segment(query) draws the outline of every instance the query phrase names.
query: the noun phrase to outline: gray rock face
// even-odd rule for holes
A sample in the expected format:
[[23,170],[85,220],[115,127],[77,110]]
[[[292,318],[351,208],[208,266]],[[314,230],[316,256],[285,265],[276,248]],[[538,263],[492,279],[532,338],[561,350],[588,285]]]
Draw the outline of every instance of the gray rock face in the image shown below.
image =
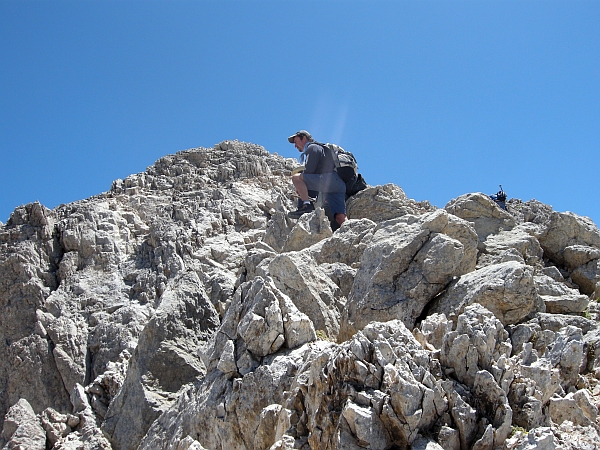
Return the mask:
[[530,266],[511,261],[504,263],[490,265],[465,275],[451,286],[447,290],[433,305],[431,311],[446,314],[449,318],[454,318],[463,311],[466,306],[478,303],[491,310],[505,325],[517,323],[534,313],[545,310],[545,305],[537,293],[534,281],[534,270]]
[[418,215],[433,211],[437,209],[427,202],[416,202],[408,198],[401,188],[392,184],[385,184],[387,185],[370,187],[358,193],[348,201],[347,208],[348,216],[357,219],[367,218],[375,222],[380,222],[400,217],[406,215]]
[[551,215],[543,233],[539,237],[540,243],[544,250],[546,257],[558,265],[564,265],[572,280],[579,288],[583,294],[591,295],[595,298],[600,298],[600,232],[597,227],[590,219],[571,213],[560,213],[556,212]]
[[488,236],[503,231],[511,230],[516,224],[515,218],[507,212],[498,207],[487,195],[479,193],[467,194],[450,201],[445,207],[446,211],[459,217],[473,224],[473,226],[481,242],[485,241]]
[[588,251],[582,252],[589,254],[589,260],[593,259],[595,255],[593,248],[600,249],[600,233],[597,227],[590,219],[571,213],[565,213],[553,212],[545,228],[545,232],[539,237],[540,243],[545,253],[546,257],[558,264],[564,264],[567,257],[567,263],[572,265],[576,259],[572,254],[581,252],[573,252],[578,246],[591,247]]
[[482,254],[479,258],[478,265],[481,267],[492,264],[510,261],[519,261],[535,267],[542,266],[543,251],[538,241],[532,233],[530,224],[522,224],[508,231],[501,231],[496,234],[488,235],[482,245]]
[[285,252],[301,250],[307,248],[316,243],[331,236],[332,233],[329,221],[323,209],[320,208],[313,214],[301,216],[296,225],[290,231],[286,239],[282,250]]
[[153,421],[173,403],[180,388],[205,375],[206,370],[197,353],[200,344],[210,337],[219,323],[218,314],[207,297],[198,276],[193,272],[185,272],[177,275],[168,285],[162,295],[160,304],[140,335],[137,347],[133,355],[123,384],[111,402],[104,416],[103,430],[110,438],[114,446],[120,446],[124,442],[141,440]]
[[391,221],[383,222],[375,231],[361,258],[361,264],[346,306],[342,330],[342,339],[347,339],[357,331],[378,318],[382,320],[401,319],[407,327],[412,328],[426,305],[447,287],[454,277],[468,272],[476,266],[476,235],[466,222],[453,219],[442,209],[419,217],[407,216]]
[[276,286],[283,292],[288,295],[300,311],[309,317],[317,330],[323,330],[328,337],[336,339],[339,333],[340,321],[340,305],[337,301],[340,289],[324,270],[320,268],[310,254],[306,252],[293,252],[276,256],[270,263],[268,267],[268,272],[272,277]]
[[546,307],[547,312],[556,314],[581,313],[585,311],[589,304],[589,297],[580,293],[579,291],[568,286],[564,282],[560,282],[546,275],[535,275],[534,280],[538,293],[542,298]]
[[[590,448],[598,443],[598,408],[600,404],[600,308],[595,300],[600,294],[600,232],[589,220],[571,213],[558,213],[537,201],[508,200],[505,212],[483,194],[467,194],[449,202],[443,210],[408,198],[398,185],[371,186],[347,201],[348,219],[335,233],[321,208],[294,221],[285,214],[295,208],[289,175],[297,163],[252,144],[226,140],[212,148],[191,149],[163,157],[145,171],[114,182],[109,192],[50,210],[35,202],[16,209],[0,231],[0,448],[105,449],[389,449],[394,448],[461,449]],[[517,425],[528,431],[510,434]]]
[[25,399],[21,399],[10,408],[5,417],[2,432],[2,438],[6,443],[5,448],[18,448],[34,450],[45,450],[46,446],[46,433],[35,413],[33,409]]

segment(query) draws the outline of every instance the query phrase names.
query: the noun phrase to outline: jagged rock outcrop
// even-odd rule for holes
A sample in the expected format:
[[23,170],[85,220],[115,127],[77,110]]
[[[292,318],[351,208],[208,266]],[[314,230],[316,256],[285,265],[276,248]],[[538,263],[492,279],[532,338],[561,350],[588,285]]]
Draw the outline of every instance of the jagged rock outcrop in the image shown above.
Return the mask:
[[25,399],[21,399],[10,408],[5,417],[2,432],[2,439],[7,443],[6,447],[11,448],[20,448],[34,450],[45,450],[46,446],[46,432],[42,426],[33,409]]
[[470,272],[475,268],[476,260],[477,237],[471,227],[465,222],[440,210],[420,216],[407,215],[402,218],[384,222],[377,227],[362,255],[354,283],[347,302],[342,330],[342,339],[346,340],[369,323],[378,319],[386,321],[397,318],[403,321],[406,326],[412,328],[425,307],[431,300],[445,289],[454,277]]
[[167,286],[161,297],[161,303],[140,334],[138,344],[129,364],[129,369],[121,387],[102,413],[104,418],[103,429],[117,447],[121,442],[140,441],[154,420],[172,404],[180,388],[206,374],[206,370],[198,355],[198,347],[213,334],[219,323],[218,314],[208,298],[196,273],[189,271],[177,275]]
[[537,293],[534,281],[534,270],[531,266],[512,261],[490,265],[466,274],[451,285],[432,305],[431,311],[435,313],[443,313],[452,319],[461,314],[465,307],[472,304],[480,304],[490,310],[506,325],[517,323],[538,311],[545,312],[545,305]]
[[452,200],[445,206],[445,210],[454,215],[470,222],[473,226],[481,242],[485,241],[488,236],[499,233],[501,231],[511,230],[516,224],[516,220],[512,215],[498,207],[494,207],[494,203],[489,196],[479,193],[473,194],[466,194]]
[[109,192],[50,210],[36,202],[16,209],[0,231],[0,448],[107,449],[428,449],[462,449],[597,448],[599,439],[600,394],[600,231],[590,220],[572,213],[560,213],[537,201],[508,200],[506,212],[481,193],[466,194],[449,202],[443,210],[408,198],[398,185],[371,186],[348,200],[348,221],[333,232],[323,208],[292,221],[285,214],[295,207],[289,176],[296,163],[256,145],[226,140],[212,148],[191,149],[163,157],[145,171],[114,182]]
[[347,211],[349,216],[356,219],[367,218],[375,222],[380,222],[396,218],[407,215],[417,215],[433,211],[437,209],[428,202],[417,202],[408,198],[402,189],[398,186],[391,184],[387,184],[382,186],[376,186],[362,191],[355,195],[347,206]]

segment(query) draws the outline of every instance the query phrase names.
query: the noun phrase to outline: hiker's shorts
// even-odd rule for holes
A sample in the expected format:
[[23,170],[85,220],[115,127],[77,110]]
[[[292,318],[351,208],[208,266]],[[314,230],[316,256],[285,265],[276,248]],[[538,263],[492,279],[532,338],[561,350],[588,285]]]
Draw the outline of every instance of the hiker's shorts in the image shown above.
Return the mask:
[[333,172],[329,173],[317,174],[303,174],[303,179],[308,189],[314,191],[318,191],[324,194],[332,214],[341,213],[346,214],[345,196],[346,188],[344,181],[339,177],[338,173]]

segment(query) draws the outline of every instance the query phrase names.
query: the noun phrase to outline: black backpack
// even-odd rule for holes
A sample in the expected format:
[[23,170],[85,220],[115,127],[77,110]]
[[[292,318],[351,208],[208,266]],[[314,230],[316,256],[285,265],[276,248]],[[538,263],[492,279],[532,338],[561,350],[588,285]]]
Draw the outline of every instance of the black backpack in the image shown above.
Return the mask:
[[334,163],[335,170],[346,185],[346,199],[354,195],[360,191],[366,189],[367,184],[361,174],[358,173],[358,165],[356,159],[352,153],[346,151],[341,147],[335,144],[326,143],[328,144],[317,144],[328,150]]

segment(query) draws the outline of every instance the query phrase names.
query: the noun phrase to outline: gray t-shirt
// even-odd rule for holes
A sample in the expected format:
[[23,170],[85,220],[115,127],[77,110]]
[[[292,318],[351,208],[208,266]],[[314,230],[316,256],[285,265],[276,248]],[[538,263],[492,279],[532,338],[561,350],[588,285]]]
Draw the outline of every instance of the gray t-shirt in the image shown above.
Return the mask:
[[305,174],[318,174],[334,172],[335,166],[331,157],[327,151],[321,146],[315,143],[310,143],[304,152],[305,158]]

